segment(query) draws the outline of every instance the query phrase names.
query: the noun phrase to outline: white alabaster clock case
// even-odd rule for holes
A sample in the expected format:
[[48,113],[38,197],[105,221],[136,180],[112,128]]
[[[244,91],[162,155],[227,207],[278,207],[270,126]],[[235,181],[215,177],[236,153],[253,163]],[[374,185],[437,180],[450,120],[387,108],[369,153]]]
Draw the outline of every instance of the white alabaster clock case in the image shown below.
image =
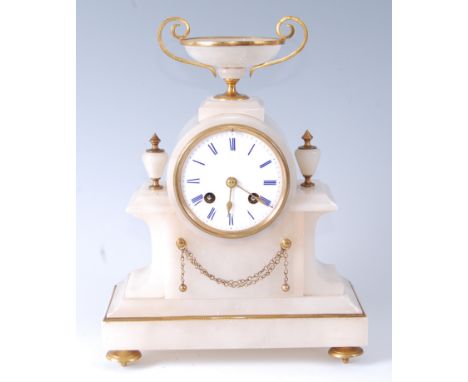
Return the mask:
[[[166,19],[159,28],[158,41],[163,52],[177,61],[207,69],[227,83],[226,93],[207,98],[184,128],[170,156],[160,146],[160,138],[155,134],[142,159],[151,181],[135,192],[127,209],[128,213],[144,221],[149,227],[152,249],[152,261],[148,266],[131,272],[125,280],[115,286],[102,325],[103,341],[109,359],[117,360],[124,366],[139,359],[143,350],[189,349],[290,348],[329,347],[329,354],[346,362],[352,357],[361,355],[367,342],[367,317],[350,282],[339,275],[333,266],[318,262],[315,252],[315,230],[318,219],[324,214],[337,209],[327,185],[313,178],[320,156],[320,150],[311,143],[312,136],[308,130],[302,135],[303,142],[292,154],[281,131],[267,115],[262,100],[237,93],[236,84],[245,73],[286,61],[299,53],[308,40],[308,30],[299,18],[288,16],[281,19],[276,26],[277,38],[243,37],[209,37],[189,38],[190,27],[186,20],[176,17]],[[185,48],[192,60],[176,56],[166,47],[163,37],[166,26],[171,24],[171,33]],[[298,48],[281,58],[276,58],[282,45],[295,34],[294,24],[301,26],[303,38]],[[302,174],[296,174],[296,162]],[[181,26],[185,32],[177,33]]]

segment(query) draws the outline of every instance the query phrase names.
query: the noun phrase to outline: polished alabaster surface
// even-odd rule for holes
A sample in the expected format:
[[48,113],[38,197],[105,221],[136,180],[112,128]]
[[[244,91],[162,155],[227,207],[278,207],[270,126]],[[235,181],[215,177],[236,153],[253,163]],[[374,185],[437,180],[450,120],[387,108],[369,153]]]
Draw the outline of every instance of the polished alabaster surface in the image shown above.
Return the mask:
[[321,151],[317,148],[315,149],[297,149],[295,152],[295,156],[302,174],[305,176],[312,176],[314,175],[319,162]]
[[363,347],[367,345],[367,334],[368,326],[367,317],[345,318],[332,318],[300,319],[301,318],[284,319],[210,320],[158,321],[128,322],[104,322],[102,326],[103,346],[106,349],[170,350],[209,349],[252,349],[333,347],[352,346]]
[[[124,296],[125,283],[121,283],[116,289],[104,322],[102,326],[104,347],[108,349],[137,349],[141,350],[176,349],[225,349],[248,348],[287,348],[349,346],[367,346],[367,319],[349,283],[343,279],[344,292],[341,296],[275,299],[207,299],[185,300],[151,299],[129,299]],[[263,318],[250,319],[244,317],[267,314],[276,315],[309,315],[308,318]],[[233,317],[229,319],[209,319],[210,315]],[[190,319],[189,316],[197,316],[201,319]],[[328,314],[327,319],[319,314]],[[177,316],[181,319],[170,319]],[[110,321],[117,318],[121,321]]]
[[186,299],[142,298],[128,297],[127,292],[129,279],[120,283],[116,288],[107,312],[107,317],[115,317],[192,316],[240,315],[281,314],[362,314],[362,309],[353,289],[347,280],[340,278],[339,282],[343,286],[342,293],[332,296],[314,296],[286,297],[252,298],[218,299],[208,298]]
[[[161,297],[182,299],[212,297],[283,297],[309,295],[337,295],[343,292],[341,278],[333,266],[321,263],[315,257],[315,231],[316,223],[320,216],[337,208],[331,197],[327,186],[318,181],[314,190],[308,190],[299,186],[299,181],[295,184],[296,196],[289,204],[286,211],[268,228],[256,235],[241,239],[225,239],[213,237],[198,230],[185,220],[178,217],[165,190],[155,192],[148,190],[145,184],[133,196],[127,211],[133,215],[145,221],[149,226],[152,244],[152,266],[131,273],[126,292],[128,296]],[[253,273],[263,267],[277,251],[282,238],[287,237],[294,243],[289,252],[289,273],[291,290],[286,294],[281,290],[282,278],[282,268],[281,263],[271,276],[257,284],[247,288],[235,289],[227,288],[217,284],[203,276],[188,262],[185,268],[188,289],[185,293],[179,292],[180,276],[180,253],[175,244],[178,237],[182,237],[187,241],[189,248],[211,272],[227,278],[242,278]]]
[[212,46],[208,47],[200,46],[184,46],[187,52],[193,59],[202,63],[214,66],[217,70],[221,78],[241,78],[245,71],[245,69],[272,59],[277,55],[282,45],[263,45],[261,46]]
[[257,97],[250,97],[245,100],[234,100],[236,101],[224,100],[221,101],[212,97],[208,97],[201,105],[198,112],[198,122],[221,114],[229,114],[236,113],[242,107],[242,114],[252,117],[263,122],[265,119],[265,112],[262,100]]
[[[198,118],[190,122],[179,139],[169,161],[166,187],[162,191],[150,192],[145,185],[135,193],[128,208],[128,212],[145,221],[149,226],[152,243],[152,266],[131,273],[125,294],[130,297],[162,297],[178,299],[203,298],[262,297],[288,297],[308,295],[338,295],[343,293],[343,286],[340,277],[332,265],[323,264],[315,258],[315,227],[320,216],[337,208],[326,185],[318,182],[314,190],[306,190],[300,187],[295,174],[295,164],[284,140],[275,125],[267,118],[260,120],[250,115],[242,114],[244,102],[217,101],[209,99],[200,107]],[[199,230],[184,216],[174,194],[173,179],[179,156],[188,143],[198,134],[211,127],[226,123],[237,123],[254,127],[269,135],[284,153],[291,173],[291,183],[288,202],[283,211],[271,226],[252,236],[239,239],[226,239],[215,237]],[[277,253],[282,238],[289,238],[294,243],[289,251],[289,279],[290,289],[287,294],[280,289],[283,282],[282,263],[269,277],[250,287],[234,289],[223,287],[203,276],[188,261],[185,267],[185,277],[188,288],[184,293],[179,291],[180,277],[180,252],[174,243],[180,236],[187,241],[189,249],[210,272],[227,279],[245,278],[261,269]],[[263,106],[256,98],[249,102],[249,110],[263,110]],[[212,116],[204,118],[200,117],[208,108]]]
[[[130,273],[127,279],[117,286],[103,324],[103,344],[106,349],[211,349],[363,346],[367,344],[367,319],[350,284],[339,275],[334,266],[321,263],[315,255],[315,227],[321,215],[338,209],[325,183],[315,180],[316,187],[308,189],[301,187],[296,177],[294,160],[281,134],[270,119],[264,115],[263,105],[257,100],[230,102],[208,99],[200,108],[198,114],[186,125],[170,158],[167,179],[163,179],[164,189],[160,191],[149,191],[147,183],[135,192],[126,211],[145,222],[149,226],[152,246],[151,264]],[[271,226],[252,237],[228,240],[214,237],[195,228],[182,214],[174,197],[173,180],[174,170],[182,150],[196,135],[213,126],[230,123],[245,124],[256,128],[270,136],[284,153],[291,173],[291,183],[288,203],[280,216]],[[175,244],[177,237],[183,237],[191,250],[209,270],[218,275],[233,279],[247,276],[262,267],[278,249],[281,239],[288,237],[294,242],[289,252],[289,278],[290,290],[286,293],[281,290],[283,271],[282,264],[267,278],[252,287],[236,289],[225,288],[204,277],[186,260],[185,281],[189,290],[180,293],[180,253]],[[316,315],[308,318],[265,318],[247,319],[246,315],[266,315]],[[232,317],[220,319],[202,318],[210,315]],[[306,169],[310,171],[311,158],[305,158]],[[317,154],[312,162],[314,172],[319,159]],[[204,316],[199,319],[187,319],[182,316]]]
[[168,160],[168,156],[166,152],[155,153],[151,152],[144,152],[142,155],[142,160],[145,168],[148,174],[148,178],[161,178],[164,173],[166,164]]

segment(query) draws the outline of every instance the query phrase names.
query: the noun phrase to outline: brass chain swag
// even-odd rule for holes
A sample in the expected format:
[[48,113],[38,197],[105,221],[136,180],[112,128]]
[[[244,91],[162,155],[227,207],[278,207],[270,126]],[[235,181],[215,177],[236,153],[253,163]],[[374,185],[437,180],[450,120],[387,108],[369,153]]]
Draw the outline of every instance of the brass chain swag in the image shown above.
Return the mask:
[[180,237],[175,243],[180,251],[180,281],[179,290],[184,293],[187,289],[187,286],[185,282],[185,258],[203,275],[209,279],[225,287],[234,288],[238,288],[247,287],[255,284],[264,279],[272,274],[278,264],[283,260],[283,283],[281,287],[282,291],[287,292],[289,291],[290,287],[288,283],[288,254],[287,250],[291,247],[292,243],[290,239],[284,239],[281,241],[280,248],[267,264],[259,271],[245,278],[234,280],[230,280],[219,277],[209,272],[198,260],[192,252],[188,250],[186,240]]

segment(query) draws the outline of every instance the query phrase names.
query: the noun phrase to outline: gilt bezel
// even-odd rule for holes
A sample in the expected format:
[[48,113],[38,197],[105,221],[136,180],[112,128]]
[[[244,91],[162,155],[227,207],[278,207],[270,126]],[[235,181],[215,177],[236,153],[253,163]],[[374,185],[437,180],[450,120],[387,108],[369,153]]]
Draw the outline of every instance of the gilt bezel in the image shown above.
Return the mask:
[[[190,139],[183,149],[176,163],[177,163],[173,178],[176,200],[185,217],[198,228],[203,231],[218,237],[232,239],[250,236],[263,230],[273,223],[273,222],[283,209],[287,201],[290,185],[290,171],[285,157],[279,146],[265,133],[251,126],[240,124],[223,124],[211,127],[199,133]],[[244,230],[235,231],[231,231],[214,228],[200,220],[188,206],[183,197],[181,185],[181,173],[188,156],[196,145],[208,136],[226,131],[234,131],[245,132],[251,134],[257,138],[263,140],[277,156],[284,180],[282,183],[281,195],[271,214],[266,218],[256,225]]]

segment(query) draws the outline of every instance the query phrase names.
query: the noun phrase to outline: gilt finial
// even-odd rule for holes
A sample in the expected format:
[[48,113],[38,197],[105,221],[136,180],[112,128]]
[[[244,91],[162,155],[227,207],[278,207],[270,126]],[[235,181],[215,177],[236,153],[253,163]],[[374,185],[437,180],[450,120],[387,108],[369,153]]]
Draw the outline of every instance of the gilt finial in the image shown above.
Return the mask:
[[313,137],[309,130],[307,129],[301,138],[304,140],[304,145],[299,147],[299,149],[304,150],[316,149],[316,146],[315,146],[310,143],[313,138]]
[[146,150],[147,152],[154,153],[160,153],[165,151],[159,147],[159,144],[161,141],[157,134],[153,134],[153,135],[150,140],[149,140],[152,146],[150,149]]

